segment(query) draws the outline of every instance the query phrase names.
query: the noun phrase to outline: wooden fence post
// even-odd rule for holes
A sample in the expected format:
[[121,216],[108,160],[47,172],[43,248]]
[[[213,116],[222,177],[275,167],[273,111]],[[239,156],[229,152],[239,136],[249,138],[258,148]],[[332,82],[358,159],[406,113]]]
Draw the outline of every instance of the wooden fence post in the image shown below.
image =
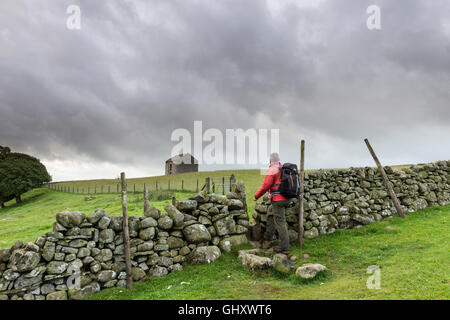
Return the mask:
[[222,177],[222,195],[226,194],[225,193],[225,177]]
[[300,187],[299,204],[298,229],[298,244],[299,248],[302,248],[303,242],[304,232],[303,223],[304,207],[303,203],[304,183],[304,153],[305,141],[301,139],[300,156],[300,174],[299,172],[300,178]]
[[197,177],[196,186],[196,192],[200,191],[199,190],[199,180]]
[[388,190],[390,196],[392,200],[398,214],[401,218],[405,218],[405,215],[402,208],[401,207],[397,197],[394,191],[382,166],[380,162],[370,144],[367,138],[363,141],[365,141],[366,145],[374,160],[382,176],[385,185]]
[[215,193],[215,183],[213,180],[212,185],[212,192]]
[[144,189],[144,214],[149,208],[149,193],[147,189],[145,187]]
[[210,192],[210,179],[211,178],[207,177],[206,176],[205,181],[206,191],[208,195]]
[[125,173],[123,172],[121,173],[122,191],[122,200],[123,222],[124,249],[125,258],[126,266],[126,281],[127,289],[130,289],[132,286],[131,259],[130,258],[130,242],[128,222],[127,198],[127,186],[126,182]]

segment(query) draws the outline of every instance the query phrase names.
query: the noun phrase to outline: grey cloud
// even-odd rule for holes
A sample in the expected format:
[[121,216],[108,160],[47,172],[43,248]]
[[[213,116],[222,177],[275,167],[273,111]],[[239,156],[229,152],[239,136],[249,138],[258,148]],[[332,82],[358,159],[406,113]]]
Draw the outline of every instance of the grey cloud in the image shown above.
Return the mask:
[[[279,15],[273,15],[262,0],[237,1],[58,1],[32,2],[2,1],[0,14],[0,134],[2,145],[33,153],[44,159],[87,159],[94,163],[104,161],[141,167],[143,173],[158,168],[162,172],[162,161],[170,156],[172,130],[179,128],[191,129],[195,120],[203,120],[205,128],[260,128],[254,117],[266,117],[272,127],[281,129],[281,150],[285,160],[298,161],[298,139],[307,138],[310,148],[310,167],[328,166],[369,165],[362,137],[375,138],[377,149],[385,150],[384,159],[389,162],[419,162],[448,158],[449,139],[441,139],[441,135],[449,135],[450,112],[448,107],[450,76],[448,17],[450,4],[445,0],[432,1],[324,1],[316,8],[300,8],[293,4],[286,5]],[[78,2],[82,11],[82,30],[70,31],[65,28],[66,6]],[[369,31],[366,27],[366,7],[377,3],[382,9],[382,31]]]

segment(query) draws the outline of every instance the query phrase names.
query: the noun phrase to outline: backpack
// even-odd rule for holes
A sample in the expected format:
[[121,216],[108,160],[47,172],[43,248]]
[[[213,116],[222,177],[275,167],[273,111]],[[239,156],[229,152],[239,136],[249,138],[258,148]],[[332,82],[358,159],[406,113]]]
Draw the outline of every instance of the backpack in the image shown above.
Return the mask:
[[281,182],[277,189],[273,190],[272,194],[281,194],[287,198],[291,198],[298,197],[300,193],[300,187],[298,170],[296,164],[286,163],[280,168],[276,166],[281,172]]

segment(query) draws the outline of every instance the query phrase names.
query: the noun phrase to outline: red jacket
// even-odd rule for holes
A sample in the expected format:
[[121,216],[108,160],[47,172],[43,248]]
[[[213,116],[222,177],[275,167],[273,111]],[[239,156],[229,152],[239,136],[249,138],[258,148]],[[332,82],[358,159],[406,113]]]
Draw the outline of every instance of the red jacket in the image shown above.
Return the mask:
[[[267,172],[262,185],[255,195],[256,200],[257,199],[264,195],[267,191],[271,192],[279,186],[281,182],[281,170],[276,167],[277,166],[282,167],[282,165],[279,161],[271,164]],[[280,201],[287,200],[287,198],[280,194],[271,194],[270,200],[275,201]]]

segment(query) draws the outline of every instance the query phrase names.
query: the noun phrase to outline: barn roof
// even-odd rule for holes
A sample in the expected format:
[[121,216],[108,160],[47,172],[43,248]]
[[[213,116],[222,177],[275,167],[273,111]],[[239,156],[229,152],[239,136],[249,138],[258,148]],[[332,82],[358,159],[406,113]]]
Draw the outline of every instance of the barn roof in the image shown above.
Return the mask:
[[166,162],[172,162],[175,164],[198,164],[198,160],[193,156],[189,153],[184,153],[186,154],[182,154],[176,155],[166,160]]

